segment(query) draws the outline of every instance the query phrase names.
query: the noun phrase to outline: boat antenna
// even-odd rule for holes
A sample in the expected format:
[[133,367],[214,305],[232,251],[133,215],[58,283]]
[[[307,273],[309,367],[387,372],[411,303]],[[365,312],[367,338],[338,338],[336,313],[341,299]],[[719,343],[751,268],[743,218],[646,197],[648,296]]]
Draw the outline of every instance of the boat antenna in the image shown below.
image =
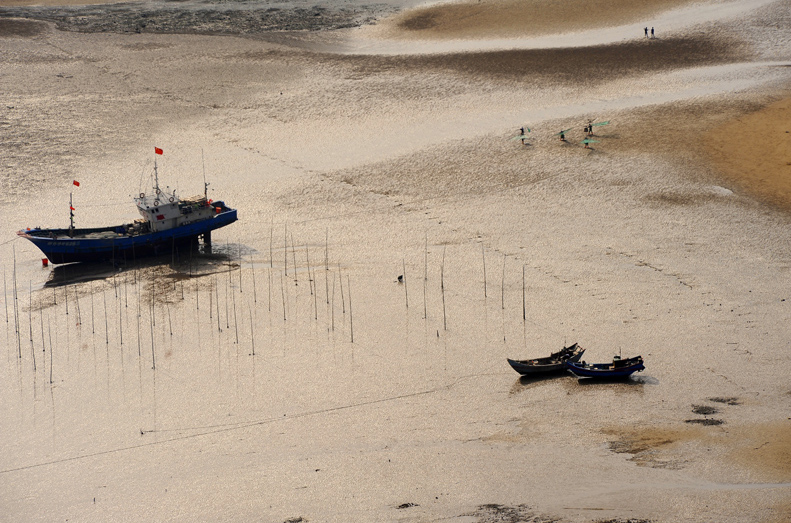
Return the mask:
[[208,199],[207,193],[208,191],[208,185],[209,185],[206,181],[205,165],[205,161],[203,148],[201,148],[202,163],[203,169],[204,192],[204,194],[205,199]]
[[155,157],[154,168],[155,185],[154,183],[155,194],[159,194],[160,192],[158,182],[158,175],[157,162]]
[[73,194],[74,193],[70,192],[70,218],[69,237],[73,237],[74,225],[74,215],[73,198]]

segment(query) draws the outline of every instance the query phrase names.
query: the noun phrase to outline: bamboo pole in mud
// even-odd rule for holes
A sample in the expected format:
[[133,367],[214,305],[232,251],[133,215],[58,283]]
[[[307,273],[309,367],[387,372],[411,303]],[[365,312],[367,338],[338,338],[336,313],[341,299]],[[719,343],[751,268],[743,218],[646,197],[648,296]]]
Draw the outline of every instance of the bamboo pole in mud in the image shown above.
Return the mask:
[[154,311],[153,292],[152,288],[152,305],[149,309],[150,317],[150,337],[151,341],[152,363],[152,369],[155,370],[156,368],[155,350],[154,339]]
[[229,322],[229,315],[228,294],[230,278],[230,264],[229,266],[229,282],[225,282],[225,298],[226,320],[226,329],[230,329]]
[[40,319],[41,332],[42,346],[42,351],[44,354],[44,365],[46,365],[46,349],[44,333],[43,324],[43,309],[40,309],[40,315],[39,313]]
[[238,244],[239,260],[239,292],[241,293],[243,292],[242,281],[242,254],[241,243]]
[[315,267],[314,269],[313,276],[314,276],[313,280],[313,284],[314,288],[315,291],[313,295],[314,299],[314,318],[317,322],[318,317],[317,308],[317,296],[318,292],[315,288],[316,279],[315,274]]
[[36,363],[35,351],[34,349],[32,331],[32,281],[29,281],[29,319],[30,337],[31,351],[33,362],[33,369],[35,372],[37,368]]
[[298,284],[298,275],[296,259],[295,244],[293,235],[293,231],[291,234],[292,252],[293,263],[294,271],[294,281],[297,286]]
[[103,295],[104,307],[105,325],[106,341],[106,345],[109,345],[108,321],[107,313],[106,300],[106,294],[104,288],[102,291]]
[[267,268],[268,284],[268,311],[271,312],[271,267]]
[[238,334],[238,326],[237,315],[235,297],[235,293],[232,292],[233,307],[235,326],[235,330],[236,342],[235,342],[238,346],[239,341]]
[[286,278],[288,275],[287,271],[288,251],[288,244],[287,246],[288,240],[288,238],[287,221],[284,225],[284,271]]
[[[6,274],[5,267],[3,267],[4,290],[4,304],[6,321],[7,325],[9,322],[9,318],[7,304],[7,289]],[[53,289],[53,294],[54,292],[54,287]]]
[[252,355],[255,356],[255,337],[253,320],[253,316],[252,309],[248,307],[248,311],[250,320],[251,335],[251,339]]
[[75,285],[74,289],[76,307],[77,313],[77,324],[81,326],[81,311],[79,303],[79,299],[76,287]]
[[328,227],[325,231],[325,296],[327,304],[331,303],[330,302],[329,294],[328,275],[329,270],[328,259]]
[[257,293],[256,282],[255,271],[255,267],[252,255],[252,253],[250,257],[250,262],[252,274],[253,281],[254,299],[254,303],[257,303]]
[[53,369],[54,363],[53,361],[54,357],[54,353],[51,334],[51,329],[50,318],[48,314],[48,319],[47,323],[49,340],[50,350],[50,384],[54,383],[53,382]]
[[139,361],[141,357],[141,347],[140,328],[141,306],[141,298],[140,294],[139,283],[137,279],[137,270],[135,270],[135,281],[137,300],[137,333],[138,351]]
[[91,298],[91,316],[92,334],[95,334],[94,308],[93,287],[93,283],[91,280],[89,290]]
[[486,269],[485,254],[485,250],[483,244],[481,244],[482,255],[483,265],[484,290],[484,297],[487,298],[487,284]]
[[31,344],[31,350],[33,347],[32,323],[32,280],[29,280],[29,340]]
[[196,279],[195,283],[196,297],[196,311],[199,311],[199,292],[198,283]]
[[347,274],[347,279],[349,299],[349,307],[350,329],[351,343],[354,343],[353,325],[352,304],[352,296],[351,289],[350,278]]
[[210,323],[213,323],[213,305],[212,286],[212,282],[213,281],[209,280],[209,292],[208,290],[209,298],[209,309]]
[[335,289],[336,284],[335,286],[336,279],[334,273],[333,275],[332,297],[331,310],[331,329],[334,333],[334,309]]
[[504,290],[505,268],[507,255],[505,254],[504,253],[503,258],[502,278],[501,281],[501,309],[504,310]]
[[345,300],[342,282],[342,277],[340,263],[338,265],[338,274],[340,282],[340,288],[342,303],[342,311],[345,316],[346,311],[345,306]]
[[220,317],[219,301],[218,290],[217,277],[215,274],[214,285],[215,294],[216,314],[217,318],[218,332],[222,332],[221,328]]
[[18,349],[18,357],[21,361],[22,356],[21,353],[21,343],[19,327],[18,299],[17,278],[15,248],[14,244],[13,251],[13,298],[14,308],[15,332]]
[[523,323],[527,322],[526,321],[526,303],[525,280],[525,266],[523,263],[522,274],[522,294],[523,316]]
[[269,246],[270,256],[270,269],[273,268],[273,226],[271,226],[270,229],[270,242]]
[[286,306],[284,288],[284,278],[283,273],[280,273],[281,277],[280,279],[281,283],[281,294],[283,309],[283,313],[284,323],[286,320]]
[[150,307],[151,313],[152,328],[156,326],[156,315],[154,314],[155,310],[155,299],[156,285],[155,274],[152,273],[152,280],[151,285],[152,289],[151,296],[151,303]]
[[404,285],[405,295],[405,299],[406,307],[408,310],[408,298],[407,279],[405,267],[405,258],[402,258],[402,272],[403,276],[402,277]]
[[423,290],[424,313],[423,320],[427,319],[427,283],[428,279],[427,274],[428,274],[427,267],[427,258],[428,260],[427,251],[427,231],[425,236],[424,251],[424,267]]
[[445,254],[446,246],[443,246],[443,257],[441,267],[441,289],[442,293],[443,313],[443,327],[445,331],[447,330],[446,309],[445,291],[444,280],[444,276]]
[[120,345],[123,346],[123,324],[122,317],[123,309],[122,311],[120,300],[118,303],[118,309],[119,327]]
[[171,313],[170,312],[169,304],[170,303],[166,302],[166,307],[168,316],[169,324],[169,328],[170,336],[173,336],[172,325]]
[[313,295],[314,293],[313,280],[311,276],[310,264],[309,255],[309,248],[307,243],[305,244],[306,252],[306,263],[308,275],[308,278],[310,294]]

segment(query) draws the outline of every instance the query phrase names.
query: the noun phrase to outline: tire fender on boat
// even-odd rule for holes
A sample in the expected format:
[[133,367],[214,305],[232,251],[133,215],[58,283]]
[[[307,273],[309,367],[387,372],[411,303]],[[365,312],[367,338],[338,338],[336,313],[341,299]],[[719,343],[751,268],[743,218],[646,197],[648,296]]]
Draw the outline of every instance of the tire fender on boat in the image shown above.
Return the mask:
[[159,206],[160,204],[159,200],[155,200],[154,202],[154,206]]

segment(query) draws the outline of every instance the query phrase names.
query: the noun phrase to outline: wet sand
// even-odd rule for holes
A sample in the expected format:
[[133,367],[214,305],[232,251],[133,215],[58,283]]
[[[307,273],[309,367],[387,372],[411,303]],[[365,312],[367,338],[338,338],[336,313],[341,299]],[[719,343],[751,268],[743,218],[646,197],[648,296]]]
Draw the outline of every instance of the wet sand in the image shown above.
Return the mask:
[[[746,2],[742,16],[706,20],[706,5],[683,4],[695,22],[653,40],[627,33],[655,7],[640,4],[623,16],[598,3],[591,25],[615,24],[611,40],[585,46],[585,34],[569,38],[569,47],[537,49],[523,36],[579,31],[581,18],[557,21],[555,4],[539,3],[538,21],[507,50],[473,49],[481,36],[439,19],[471,5],[435,6],[431,40],[463,41],[474,50],[403,55],[389,41],[423,45],[401,21],[422,16],[420,8],[368,26],[337,29],[338,18],[312,10],[280,12],[282,24],[317,24],[327,30],[220,36],[175,11],[159,18],[165,26],[180,18],[192,35],[126,32],[143,7],[118,10],[92,29],[51,12],[27,11],[32,20],[0,18],[3,158],[0,258],[4,273],[6,323],[0,399],[0,506],[16,521],[168,520],[360,521],[777,522],[789,519],[791,391],[786,378],[788,325],[791,314],[789,208],[781,200],[790,73],[789,21],[784,3]],[[113,268],[41,267],[41,253],[13,234],[24,226],[63,226],[71,191],[78,226],[103,225],[136,218],[130,196],[148,188],[154,145],[166,151],[157,160],[161,180],[186,196],[203,191],[204,168],[211,196],[239,209],[240,222],[214,233],[214,255],[182,253],[151,263]],[[588,383],[565,375],[543,380],[519,379],[504,358],[541,356],[575,341],[585,347],[588,362],[641,353],[647,369],[624,383]],[[580,144],[588,120],[610,124],[596,127],[591,149]],[[209,12],[202,18],[232,32],[235,23]],[[511,36],[506,22],[502,33],[487,29],[483,38]],[[521,126],[528,126],[527,145],[513,139]],[[365,54],[348,52],[371,39]]]
[[614,1],[601,0],[577,1],[542,0],[527,2],[516,0],[497,1],[492,0],[440,3],[407,11],[384,22],[388,36],[397,38],[446,39],[481,38],[494,36],[503,37],[534,36],[548,34],[574,32],[599,27],[624,25],[634,23],[651,25],[650,20],[658,13],[693,3],[689,0],[635,1],[620,0]]

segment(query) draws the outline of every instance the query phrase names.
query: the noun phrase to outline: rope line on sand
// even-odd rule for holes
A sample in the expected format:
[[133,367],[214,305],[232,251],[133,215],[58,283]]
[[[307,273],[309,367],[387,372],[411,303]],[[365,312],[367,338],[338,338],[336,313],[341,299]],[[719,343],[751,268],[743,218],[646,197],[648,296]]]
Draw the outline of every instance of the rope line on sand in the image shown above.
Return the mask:
[[483,374],[476,374],[461,377],[448,384],[432,389],[345,405],[310,411],[283,417],[274,417],[226,426],[222,425],[210,426],[208,428],[217,427],[210,430],[194,434],[173,437],[168,439],[93,452],[49,461],[0,470],[0,474],[4,474],[37,468],[95,457],[139,449],[147,447],[191,439],[231,431],[270,424],[279,421],[286,421],[362,407],[430,394],[441,391],[450,389],[462,381],[476,377]]

